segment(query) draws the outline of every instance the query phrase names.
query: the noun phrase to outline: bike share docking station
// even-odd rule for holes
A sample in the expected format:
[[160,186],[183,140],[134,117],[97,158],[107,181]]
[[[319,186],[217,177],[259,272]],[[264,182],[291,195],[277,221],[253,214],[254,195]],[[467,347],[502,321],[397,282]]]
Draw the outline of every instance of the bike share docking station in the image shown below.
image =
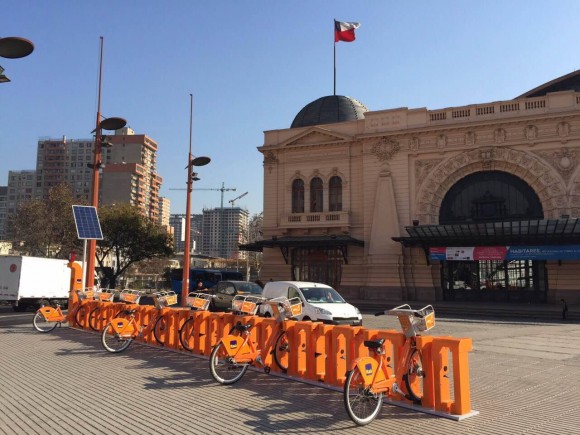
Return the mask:
[[[348,371],[352,369],[358,358],[369,356],[371,351],[364,342],[383,340],[384,355],[397,379],[402,379],[406,368],[400,363],[408,336],[404,332],[393,330],[368,329],[358,326],[327,325],[320,322],[284,320],[284,328],[288,337],[287,370],[281,370],[273,361],[273,351],[268,353],[261,363],[271,368],[270,374],[289,379],[342,392]],[[472,348],[472,340],[468,338],[440,337],[429,335],[417,335],[415,345],[421,354],[423,375],[418,386],[422,393],[420,405],[400,394],[390,393],[384,399],[389,404],[424,413],[459,421],[480,413],[471,409],[468,356]],[[278,334],[280,326],[277,319],[210,311],[167,307],[162,309],[166,320],[166,328],[162,331],[164,348],[208,358],[213,348],[223,337],[227,336],[235,324],[251,325],[250,335],[257,347],[261,348],[269,342],[273,334]],[[112,316],[102,320],[106,324],[116,312],[113,306],[118,303],[83,300],[92,309],[102,304],[107,308],[103,310],[103,316]],[[138,319],[148,319],[156,308],[152,306],[132,305]],[[188,320],[192,326],[191,335],[185,348],[180,340],[180,329]],[[159,345],[151,332],[135,340],[152,345]],[[71,290],[75,283],[75,273],[83,273],[72,268]],[[397,385],[396,389],[406,389],[405,385]]]

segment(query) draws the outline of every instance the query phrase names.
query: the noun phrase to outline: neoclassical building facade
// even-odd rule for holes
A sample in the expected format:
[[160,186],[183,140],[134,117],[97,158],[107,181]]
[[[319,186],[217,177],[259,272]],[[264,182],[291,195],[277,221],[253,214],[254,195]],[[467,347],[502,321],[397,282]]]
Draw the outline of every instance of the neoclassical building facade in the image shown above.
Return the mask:
[[338,288],[349,300],[384,301],[415,301],[462,300],[541,303],[580,302],[580,222],[576,225],[580,212],[580,91],[580,73],[573,73],[544,84],[515,99],[435,110],[402,108],[372,111],[352,98],[337,96],[322,97],[301,109],[290,128],[265,132],[263,145],[258,148],[264,157],[264,207],[263,240],[246,248],[263,250],[261,279],[287,279],[326,282]]

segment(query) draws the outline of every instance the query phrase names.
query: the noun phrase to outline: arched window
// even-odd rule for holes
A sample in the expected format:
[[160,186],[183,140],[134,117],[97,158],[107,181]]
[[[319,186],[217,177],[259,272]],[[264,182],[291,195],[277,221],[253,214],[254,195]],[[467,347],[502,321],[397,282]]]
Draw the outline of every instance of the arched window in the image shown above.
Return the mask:
[[323,212],[323,183],[321,179],[316,177],[311,180],[310,187],[310,212]]
[[543,219],[543,211],[541,203],[535,191],[523,180],[516,176],[506,172],[498,171],[481,171],[466,176],[449,189],[442,202],[439,218],[439,224],[445,224],[528,219]]
[[332,176],[329,181],[329,211],[342,211],[342,179],[338,176]]
[[304,213],[304,184],[303,180],[299,179],[295,179],[292,184],[292,213]]

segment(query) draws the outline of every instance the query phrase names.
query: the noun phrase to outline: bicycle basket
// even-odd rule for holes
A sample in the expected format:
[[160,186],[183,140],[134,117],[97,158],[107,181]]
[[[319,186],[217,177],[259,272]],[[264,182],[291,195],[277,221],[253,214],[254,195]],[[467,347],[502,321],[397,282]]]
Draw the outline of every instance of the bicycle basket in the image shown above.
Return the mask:
[[421,332],[427,331],[435,326],[434,308],[430,305],[418,310],[412,310],[409,305],[403,305],[388,311],[388,314],[397,316],[405,336],[410,337],[414,336]]
[[101,302],[110,302],[112,301],[114,297],[114,293],[112,290],[108,289],[102,289],[95,294],[95,299]]
[[88,288],[84,290],[86,291],[78,290],[77,289],[77,293],[79,300],[93,300],[95,295],[94,292],[94,290]]
[[248,296],[236,295],[232,301],[232,311],[235,313],[249,315],[255,315],[258,309],[259,303],[263,301],[263,297],[252,296]]
[[138,292],[140,291],[127,289],[120,292],[119,298],[121,301],[134,304],[138,304],[142,293]]
[[283,305],[284,307],[285,316],[288,318],[298,317],[302,312],[302,303],[300,298],[296,297],[285,301]]
[[177,304],[177,297],[176,292],[170,291],[168,292],[161,292],[153,293],[152,296],[157,307],[158,308],[164,308],[173,305]]
[[208,293],[200,293],[192,292],[194,293],[189,293],[186,299],[186,305],[197,310],[204,311],[208,310],[212,295]]

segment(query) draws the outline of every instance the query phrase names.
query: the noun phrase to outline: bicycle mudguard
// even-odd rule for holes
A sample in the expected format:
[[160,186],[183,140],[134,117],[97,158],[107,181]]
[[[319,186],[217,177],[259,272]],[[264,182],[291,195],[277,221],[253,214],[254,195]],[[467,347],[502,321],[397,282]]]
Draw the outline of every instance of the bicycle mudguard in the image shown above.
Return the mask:
[[136,331],[134,323],[127,319],[120,317],[112,319],[111,324],[114,332],[122,336],[127,336],[132,335]]
[[221,343],[222,342],[229,356],[233,357],[238,356],[244,356],[242,355],[252,352],[247,342],[244,344],[244,338],[240,336],[232,335],[227,335],[221,339]]
[[50,306],[44,306],[46,307],[41,307],[38,311],[42,314],[46,321],[53,322],[63,321],[65,318],[65,316],[61,314],[54,308]]
[[375,358],[369,357],[362,357],[355,361],[353,368],[357,367],[362,375],[365,386],[369,386],[374,382],[375,384],[382,381],[386,380],[384,372],[381,370],[379,370],[379,364]]

